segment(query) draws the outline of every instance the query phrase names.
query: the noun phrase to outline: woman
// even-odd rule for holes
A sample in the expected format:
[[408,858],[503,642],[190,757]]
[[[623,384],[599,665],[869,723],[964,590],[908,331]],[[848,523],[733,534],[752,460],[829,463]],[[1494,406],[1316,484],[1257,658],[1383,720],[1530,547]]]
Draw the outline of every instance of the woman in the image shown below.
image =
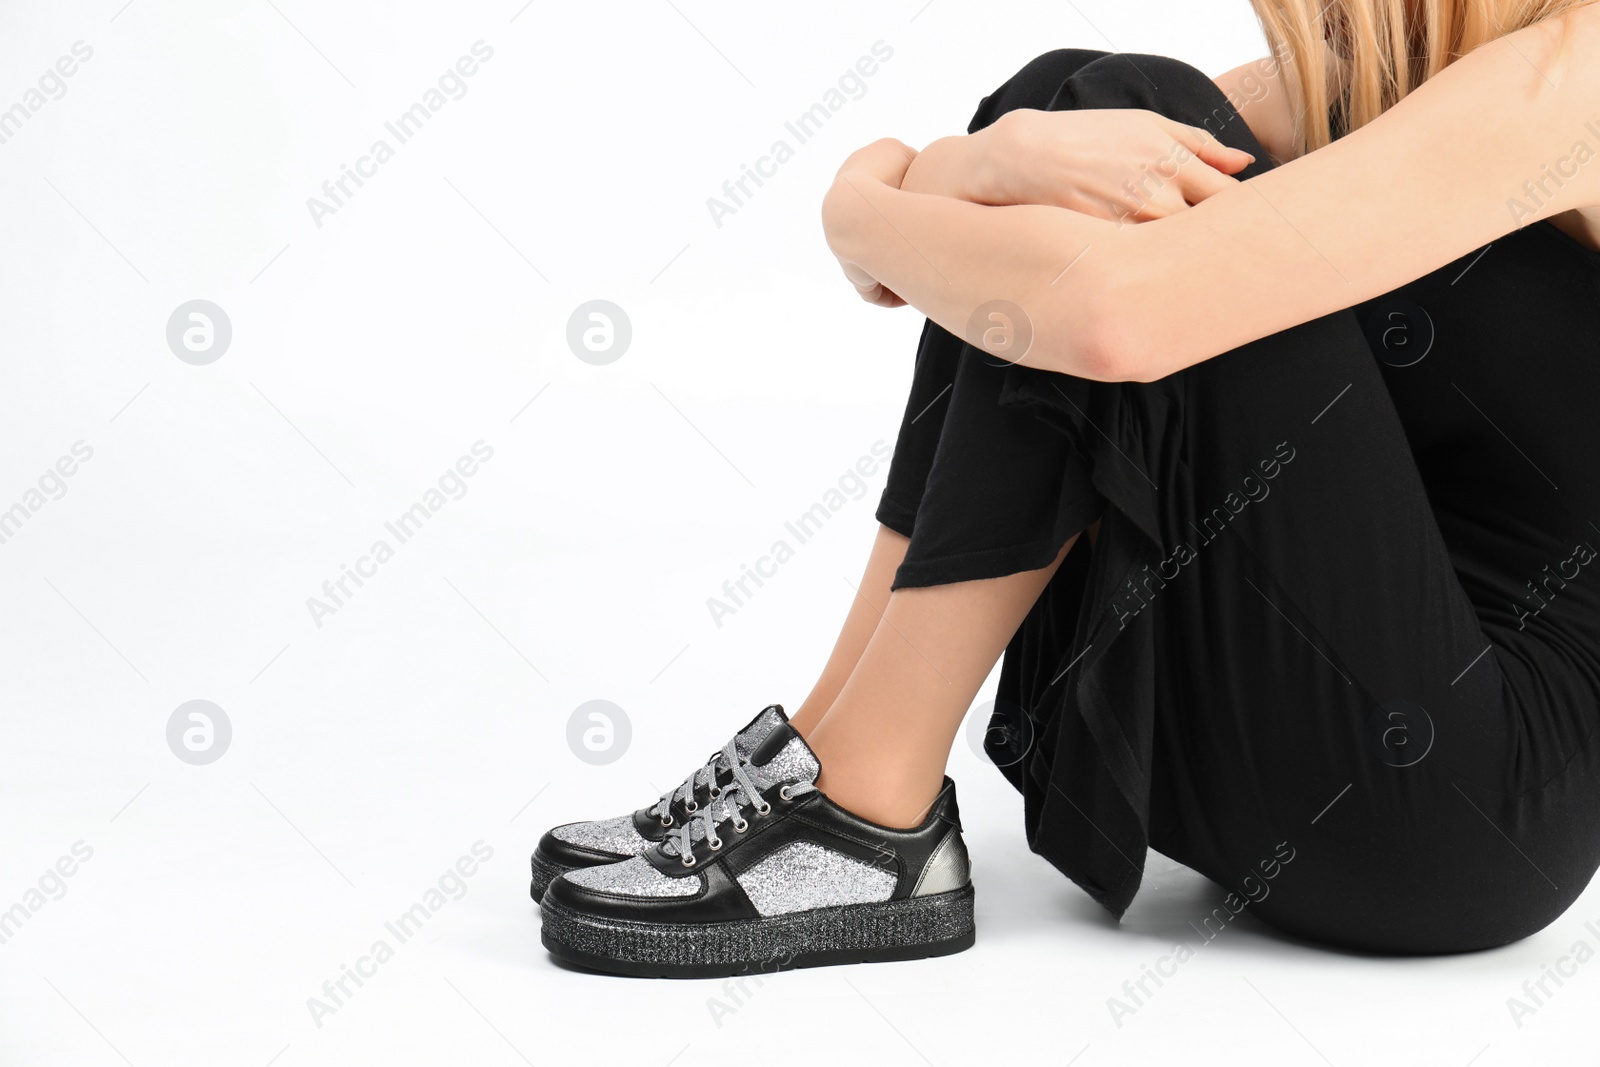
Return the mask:
[[546,944],[557,957],[616,973],[690,975],[955,952],[973,943],[972,888],[946,756],[963,716],[997,658],[1006,654],[987,750],[1023,795],[1029,843],[1119,917],[1136,892],[1150,846],[1231,889],[1225,908],[1327,944],[1391,953],[1452,953],[1504,944],[1546,927],[1584,890],[1600,858],[1600,576],[1589,567],[1600,539],[1599,431],[1591,417],[1600,377],[1600,5],[1563,0],[1254,0],[1277,57],[1212,80],[1162,57],[1058,51],[1037,58],[982,103],[967,134],[918,152],[885,139],[847,159],[822,207],[828,244],[865,300],[927,315],[910,397],[860,590],[816,687],[791,719],[769,707],[678,788],[631,816],[553,829],[533,858]]

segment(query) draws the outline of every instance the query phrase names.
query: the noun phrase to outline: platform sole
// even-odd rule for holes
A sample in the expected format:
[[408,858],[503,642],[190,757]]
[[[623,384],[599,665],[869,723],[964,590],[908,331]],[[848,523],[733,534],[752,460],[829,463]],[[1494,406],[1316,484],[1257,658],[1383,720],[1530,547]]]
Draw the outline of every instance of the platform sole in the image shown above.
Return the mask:
[[541,903],[543,944],[556,959],[591,970],[637,977],[717,977],[840,964],[918,959],[962,952],[974,944],[973,889],[970,884],[956,891],[890,902],[847,905],[769,917],[700,924],[652,923],[588,915],[552,902]]
[[536,851],[531,858],[531,874],[530,895],[535,902],[540,901],[549,885],[556,878],[563,874],[579,868],[549,861]]

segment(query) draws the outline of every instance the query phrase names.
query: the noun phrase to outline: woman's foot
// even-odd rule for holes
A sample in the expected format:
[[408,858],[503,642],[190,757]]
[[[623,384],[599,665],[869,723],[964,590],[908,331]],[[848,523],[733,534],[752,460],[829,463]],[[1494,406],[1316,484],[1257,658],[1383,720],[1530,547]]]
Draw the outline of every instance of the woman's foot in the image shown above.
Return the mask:
[[906,830],[883,826],[856,817],[816,789],[820,764],[797,732],[785,723],[773,729],[709,804],[633,858],[568,873],[552,882],[542,901],[543,943],[556,958],[596,970],[636,976],[704,977],[839,963],[918,958],[959,952],[974,943],[973,893],[954,789],[949,779],[921,824]]
[[673,827],[682,825],[700,806],[710,802],[712,790],[731,780],[733,764],[746,760],[774,728],[788,721],[782,706],[772,704],[759,713],[700,768],[690,774],[683,783],[648,806],[629,814],[602,820],[570,823],[555,827],[544,834],[531,858],[532,878],[530,890],[533,900],[541,899],[551,880],[568,871],[617,862],[639,854],[653,843],[662,840]]

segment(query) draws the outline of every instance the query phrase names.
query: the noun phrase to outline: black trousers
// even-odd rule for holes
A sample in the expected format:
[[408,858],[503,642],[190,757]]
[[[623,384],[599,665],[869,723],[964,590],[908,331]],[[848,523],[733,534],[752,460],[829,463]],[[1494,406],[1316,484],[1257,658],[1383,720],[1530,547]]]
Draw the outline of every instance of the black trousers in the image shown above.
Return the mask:
[[[1153,383],[1096,383],[1001,362],[927,323],[878,521],[911,538],[896,588],[989,578],[1046,565],[1068,538],[1101,519],[1096,545],[1081,537],[1007,650],[987,751],[1023,794],[1029,843],[1120,917],[1138,888],[1150,846],[1232,890],[1206,930],[1247,908],[1278,929],[1325,943],[1381,952],[1446,953],[1504,944],[1547,926],[1577,898],[1600,863],[1600,799],[1593,690],[1536,649],[1510,656],[1462,588],[1391,396],[1355,314],[1345,311],[1259,341]],[[1271,165],[1244,122],[1206,75],[1171,59],[1067,50],[1040,55],[981,103],[969,133],[1011,109],[1144,108],[1199,127],[1258,156],[1246,179]]]

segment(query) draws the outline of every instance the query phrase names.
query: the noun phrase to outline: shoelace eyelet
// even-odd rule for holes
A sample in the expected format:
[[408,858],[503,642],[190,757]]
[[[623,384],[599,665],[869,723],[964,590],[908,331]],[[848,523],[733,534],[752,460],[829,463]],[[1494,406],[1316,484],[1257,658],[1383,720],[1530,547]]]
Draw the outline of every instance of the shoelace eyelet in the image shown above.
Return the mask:
[[720,838],[713,841],[708,841],[708,846],[712,852],[720,850],[723,844],[722,840]]
[[672,816],[669,815],[659,818],[660,825],[665,828],[673,826],[674,820]]
[[787,785],[780,787],[779,794],[781,799],[785,801],[791,800],[792,796]]
[[756,812],[758,816],[765,816],[770,813],[772,809],[772,804],[764,802],[762,805],[756,808]]
[[745,832],[749,825],[747,821],[742,819],[736,819],[733,824],[735,832],[741,834]]
[[692,854],[685,854],[681,861],[683,866],[687,868],[691,868],[695,866],[697,861]]
[[722,796],[723,790],[721,786],[713,786],[710,791],[710,795],[711,799],[718,799]]
[[688,814],[695,814],[699,809],[699,805],[689,801],[685,806],[685,809]]

